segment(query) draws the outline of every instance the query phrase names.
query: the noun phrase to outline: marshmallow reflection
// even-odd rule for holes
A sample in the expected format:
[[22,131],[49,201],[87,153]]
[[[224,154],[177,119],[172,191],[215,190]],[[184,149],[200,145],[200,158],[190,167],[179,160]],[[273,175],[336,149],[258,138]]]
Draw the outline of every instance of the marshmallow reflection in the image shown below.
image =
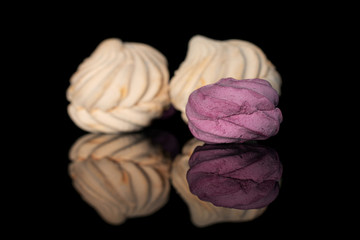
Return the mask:
[[160,145],[154,143],[147,137],[140,133],[135,134],[112,135],[96,134],[88,134],[78,139],[71,148],[69,155],[72,162],[69,166],[69,174],[72,178],[74,187],[85,201],[94,208],[105,221],[111,224],[118,225],[123,223],[127,218],[136,217],[147,216],[154,213],[167,203],[170,188],[169,175],[171,161],[169,155],[164,153]]
[[187,171],[189,170],[189,166],[188,161],[195,148],[204,144],[203,142],[199,141],[194,138],[188,141],[184,146],[181,154],[178,155],[173,163],[171,173],[171,178],[172,184],[178,193],[186,203],[189,208],[192,223],[198,227],[204,227],[223,222],[241,222],[253,220],[261,215],[266,209],[266,207],[259,209],[240,210],[232,208],[218,207],[209,202],[200,200],[197,196],[191,193],[186,178]]
[[199,199],[210,202],[216,206],[226,207],[240,209],[256,209],[265,207],[275,200],[279,192],[279,183],[282,173],[282,165],[275,150],[264,146],[248,144],[237,144],[222,144],[198,146],[194,151],[189,160],[189,164],[190,168],[187,173],[187,179],[189,186],[191,192],[196,195]]

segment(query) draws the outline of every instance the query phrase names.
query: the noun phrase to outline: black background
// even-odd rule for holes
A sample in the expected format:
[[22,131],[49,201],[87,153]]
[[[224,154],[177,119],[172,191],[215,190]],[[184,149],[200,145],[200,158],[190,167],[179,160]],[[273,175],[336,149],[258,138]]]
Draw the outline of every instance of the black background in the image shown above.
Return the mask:
[[[50,62],[48,70],[52,73],[49,86],[49,92],[56,92],[56,112],[51,119],[56,121],[56,127],[52,126],[55,121],[44,121],[44,127],[48,130],[47,137],[52,144],[48,149],[50,153],[47,160],[39,164],[38,170],[44,174],[36,184],[42,195],[36,198],[37,203],[31,214],[25,216],[25,222],[32,223],[34,215],[45,213],[34,229],[41,232],[39,226],[50,226],[52,235],[60,235],[97,236],[117,238],[125,236],[161,237],[165,238],[198,236],[206,237],[221,233],[222,237],[240,236],[254,237],[268,235],[276,236],[297,235],[307,235],[315,232],[321,234],[325,229],[321,222],[329,217],[329,209],[325,203],[334,195],[324,182],[324,162],[328,161],[324,154],[330,146],[322,144],[325,131],[322,127],[323,122],[320,117],[328,111],[323,100],[318,94],[324,80],[320,77],[325,67],[318,63],[326,49],[324,41],[329,26],[330,17],[317,17],[316,12],[308,9],[299,14],[287,11],[270,12],[263,14],[252,10],[245,16],[236,11],[220,11],[216,13],[182,11],[176,14],[169,10],[165,16],[161,11],[140,13],[131,8],[125,17],[119,8],[119,14],[98,18],[95,11],[73,19],[78,14],[64,12],[58,19],[50,24],[51,34],[44,41],[43,49],[51,56],[43,61]],[[88,57],[100,42],[106,38],[115,37],[127,42],[141,42],[151,45],[167,57],[170,78],[186,56],[188,40],[197,33],[217,40],[240,39],[249,41],[260,47],[277,69],[283,79],[282,90],[279,105],[284,117],[279,134],[261,143],[276,149],[284,168],[282,186],[278,198],[271,204],[263,215],[253,221],[244,223],[222,223],[199,229],[192,224],[187,206],[172,187],[168,203],[156,213],[148,217],[129,219],[120,226],[109,225],[83,200],[73,187],[68,172],[69,163],[68,152],[73,143],[86,133],[75,126],[67,114],[67,102],[65,94],[70,78],[84,58]],[[176,137],[181,147],[192,136],[177,112],[168,120],[156,120],[151,127],[168,131]]]

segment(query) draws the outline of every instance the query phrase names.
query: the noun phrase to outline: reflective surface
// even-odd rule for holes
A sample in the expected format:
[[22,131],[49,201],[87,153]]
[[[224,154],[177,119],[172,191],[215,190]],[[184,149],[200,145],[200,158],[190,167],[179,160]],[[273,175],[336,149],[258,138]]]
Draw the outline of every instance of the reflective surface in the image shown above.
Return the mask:
[[[185,143],[180,151],[179,144],[174,135],[165,131],[150,129],[146,131],[124,134],[86,134],[77,139],[70,148],[69,155],[70,163],[68,167],[68,173],[73,186],[83,201],[94,209],[102,220],[108,224],[118,226],[124,224],[129,218],[146,218],[160,210],[167,204],[171,205],[176,203],[169,201],[171,185],[175,190],[176,194],[186,203],[190,215],[188,220],[197,228],[207,227],[218,223],[251,221],[261,216],[265,211],[267,207],[276,197],[279,191],[278,181],[281,175],[282,167],[275,150],[256,144],[238,144],[206,145],[193,137]],[[205,172],[206,177],[199,180],[198,175]],[[221,173],[214,175],[214,171],[225,171],[229,174]],[[250,201],[245,205],[241,205],[244,201]],[[221,180],[230,179],[231,183]],[[250,180],[250,186],[245,186]],[[235,169],[242,165],[241,169]]]

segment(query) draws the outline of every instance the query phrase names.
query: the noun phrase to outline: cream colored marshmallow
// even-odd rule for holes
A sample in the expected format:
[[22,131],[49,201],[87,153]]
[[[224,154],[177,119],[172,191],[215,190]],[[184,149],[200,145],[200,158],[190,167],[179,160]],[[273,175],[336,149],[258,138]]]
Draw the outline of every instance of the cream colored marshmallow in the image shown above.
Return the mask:
[[170,81],[170,95],[173,106],[178,110],[182,112],[182,117],[186,123],[187,119],[185,112],[185,108],[189,95],[195,90],[205,85],[214,83],[223,78],[231,77],[237,79],[242,79],[261,78],[269,81],[273,88],[280,94],[280,90],[282,81],[280,76],[271,62],[266,57],[262,50],[255,45],[249,42],[241,40],[229,40],[223,41],[215,40],[199,35],[197,35],[190,39],[188,50],[185,60],[181,64]]
[[77,70],[70,79],[70,86],[67,91],[67,98],[70,102],[68,108],[68,112],[72,120],[81,128],[85,131],[111,133],[136,131],[151,124],[151,120],[160,116],[165,108],[170,104],[169,92],[169,75],[167,67],[167,60],[160,52],[146,44],[138,43],[131,43],[123,42],[119,39],[112,38],[102,41],[91,55],[80,64]]
[[159,146],[153,145],[149,139],[140,134],[109,135],[93,134],[87,134],[75,142],[69,152],[69,156],[72,162],[69,166],[69,174],[72,178],[74,187],[85,201],[94,208],[105,221],[111,224],[117,225],[125,222],[127,218],[145,216],[151,215],[167,203],[170,189],[169,173],[171,164],[170,159]]

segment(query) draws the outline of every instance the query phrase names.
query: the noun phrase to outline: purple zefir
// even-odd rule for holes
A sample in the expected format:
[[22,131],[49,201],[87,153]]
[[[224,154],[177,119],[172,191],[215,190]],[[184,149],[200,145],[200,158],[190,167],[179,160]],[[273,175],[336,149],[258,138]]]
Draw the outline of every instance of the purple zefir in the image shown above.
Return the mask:
[[250,140],[263,140],[275,135],[278,133],[283,118],[280,109],[276,107],[279,100],[278,94],[268,81],[261,79],[250,79],[238,80],[231,78],[224,78],[215,83],[207,85],[200,88],[190,94],[186,108],[186,114],[189,120],[188,124],[191,132],[196,138],[210,144],[221,143],[244,142]]

